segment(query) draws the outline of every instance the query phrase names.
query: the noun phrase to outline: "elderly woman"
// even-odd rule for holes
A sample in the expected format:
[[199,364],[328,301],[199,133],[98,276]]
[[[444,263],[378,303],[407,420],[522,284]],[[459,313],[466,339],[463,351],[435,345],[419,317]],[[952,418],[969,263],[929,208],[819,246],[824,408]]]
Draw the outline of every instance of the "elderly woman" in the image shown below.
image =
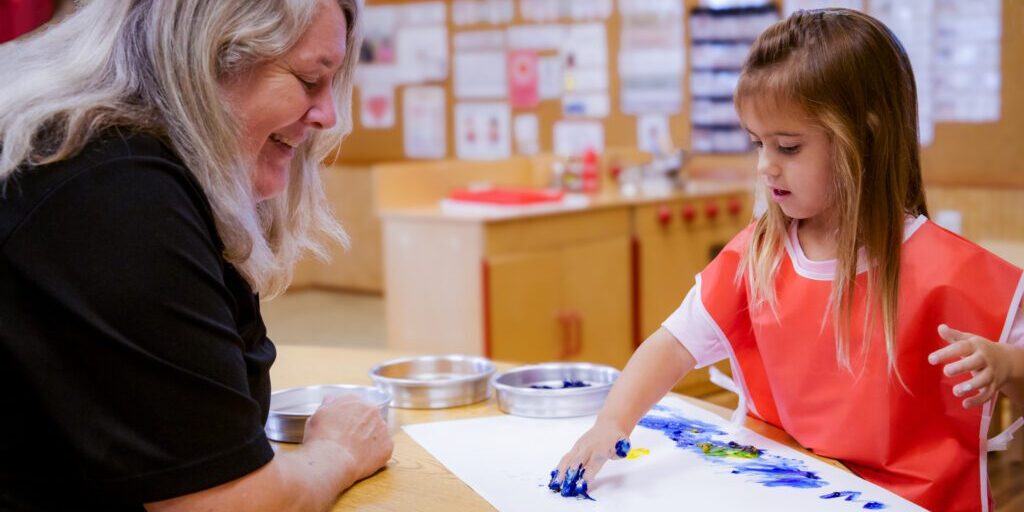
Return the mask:
[[288,285],[292,266],[305,251],[322,252],[322,243],[345,241],[327,206],[317,172],[319,163],[350,129],[351,85],[357,45],[357,0],[128,0],[87,2],[63,22],[26,40],[0,45],[0,187],[0,411],[0,509],[9,510],[314,510],[326,508],[343,489],[385,465],[393,446],[376,409],[355,399],[326,402],[310,420],[300,449],[275,454],[263,433],[270,391],[268,370],[276,355],[260,315],[258,295],[272,296]]

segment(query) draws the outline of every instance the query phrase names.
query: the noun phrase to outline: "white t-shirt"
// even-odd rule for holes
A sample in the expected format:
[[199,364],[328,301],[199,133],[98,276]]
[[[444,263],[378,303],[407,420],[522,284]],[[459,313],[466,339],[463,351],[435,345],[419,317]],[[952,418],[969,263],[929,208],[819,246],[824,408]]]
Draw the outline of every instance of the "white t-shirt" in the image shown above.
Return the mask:
[[[695,357],[698,369],[728,358],[727,342],[719,335],[719,330],[702,303],[701,294],[701,283],[698,279],[696,284],[690,289],[679,308],[661,324]],[[795,270],[799,275],[811,279],[832,281],[836,270],[838,260],[813,261],[808,259],[801,248],[797,234],[797,223],[793,222],[790,227],[785,246]],[[1015,314],[1007,341],[1011,345],[1024,347],[1024,315]],[[922,215],[915,218],[908,216],[905,224],[904,241],[908,238],[928,219]],[[858,265],[859,271],[865,260],[861,252]]]

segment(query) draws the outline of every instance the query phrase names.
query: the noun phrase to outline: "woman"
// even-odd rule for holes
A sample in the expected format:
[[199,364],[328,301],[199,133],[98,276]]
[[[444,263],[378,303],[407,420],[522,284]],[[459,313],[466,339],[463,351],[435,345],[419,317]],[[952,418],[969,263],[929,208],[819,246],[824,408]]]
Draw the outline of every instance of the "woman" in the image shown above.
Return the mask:
[[259,313],[258,295],[271,296],[286,288],[294,262],[305,252],[323,253],[322,243],[346,240],[326,205],[317,171],[321,160],[349,130],[352,74],[359,43],[356,0],[138,0],[127,2],[89,2],[61,23],[26,40],[0,45],[0,68],[12,76],[0,84],[0,383],[6,391],[0,399],[7,420],[0,422],[0,509],[206,510],[315,510],[327,508],[340,491],[386,464],[393,445],[375,408],[356,400],[340,399],[324,404],[308,424],[305,442],[299,449],[275,455],[263,433],[270,391],[268,370],[276,355]]

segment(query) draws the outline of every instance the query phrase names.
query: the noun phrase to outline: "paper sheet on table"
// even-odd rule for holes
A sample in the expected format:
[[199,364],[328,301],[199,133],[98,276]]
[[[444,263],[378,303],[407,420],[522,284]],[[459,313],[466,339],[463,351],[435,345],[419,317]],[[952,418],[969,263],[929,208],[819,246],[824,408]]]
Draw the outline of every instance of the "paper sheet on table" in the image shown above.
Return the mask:
[[[403,426],[407,433],[457,476],[500,511],[575,510],[600,511],[645,510],[681,510],[724,511],[747,510],[791,512],[797,510],[856,512],[872,501],[883,504],[887,511],[923,510],[908,501],[839,469],[797,452],[748,430],[731,427],[725,420],[675,397],[668,397],[661,402],[660,410],[649,413],[650,418],[681,418],[703,422],[723,433],[715,439],[753,445],[767,452],[758,460],[765,462],[778,459],[815,474],[824,485],[814,488],[770,486],[758,482],[759,476],[741,470],[740,474],[733,474],[739,464],[750,463],[753,459],[712,458],[678,446],[662,431],[638,425],[631,437],[633,449],[646,448],[650,454],[636,458],[609,462],[590,484],[590,494],[596,501],[564,498],[546,488],[550,471],[581,434],[592,425],[594,417],[559,419],[538,419],[504,416]],[[822,498],[834,493],[843,493],[833,499]]]

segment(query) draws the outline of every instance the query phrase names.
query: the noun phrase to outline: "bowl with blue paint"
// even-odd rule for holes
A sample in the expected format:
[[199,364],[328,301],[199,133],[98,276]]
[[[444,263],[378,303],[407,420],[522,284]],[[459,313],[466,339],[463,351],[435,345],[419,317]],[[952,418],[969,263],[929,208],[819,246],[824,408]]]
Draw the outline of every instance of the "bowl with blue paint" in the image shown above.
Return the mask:
[[377,407],[384,421],[388,422],[390,394],[375,387],[355,385],[342,385],[319,385],[284,389],[271,394],[269,412],[265,430],[268,438],[277,442],[302,443],[306,423],[327,397],[336,397],[346,395],[352,395]]
[[509,414],[528,417],[549,418],[584,416],[595,414],[600,410],[613,384],[620,374],[619,370],[609,366],[586,363],[560,362],[523,366],[495,376],[492,381],[500,410]]
[[393,396],[391,405],[398,408],[431,409],[455,407],[474,403],[487,399],[489,394],[489,380],[496,370],[494,363],[483,357],[464,355],[438,355],[401,358],[384,362],[371,369],[370,376],[376,385]]

